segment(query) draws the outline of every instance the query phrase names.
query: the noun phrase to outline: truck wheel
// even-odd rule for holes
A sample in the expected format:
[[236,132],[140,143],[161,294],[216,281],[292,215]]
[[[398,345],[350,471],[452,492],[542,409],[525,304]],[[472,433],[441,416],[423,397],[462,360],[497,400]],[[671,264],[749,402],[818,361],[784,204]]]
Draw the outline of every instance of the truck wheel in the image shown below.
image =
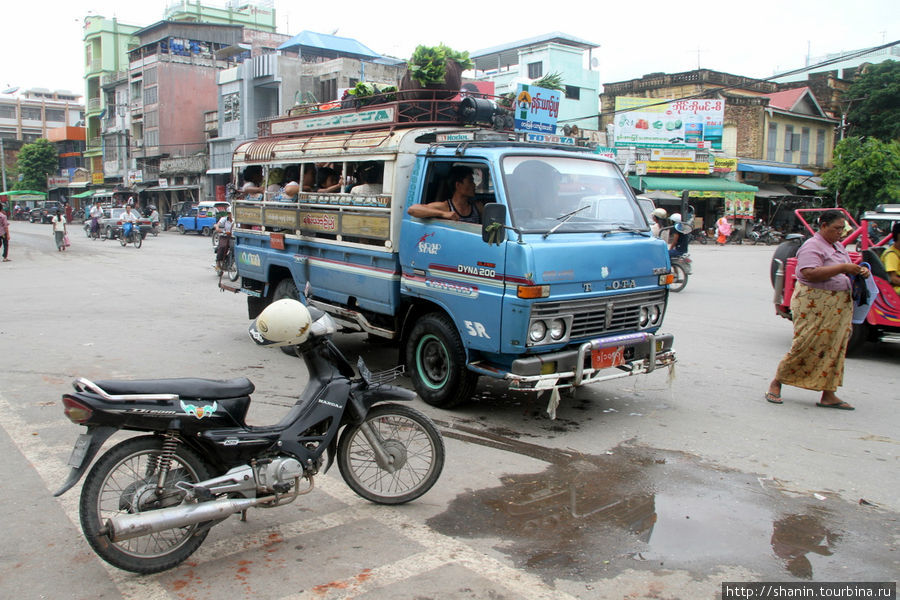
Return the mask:
[[869,325],[865,321],[859,324],[853,324],[850,336],[849,337],[846,354],[850,355],[854,354],[860,350],[868,339],[869,335]]
[[[272,302],[287,298],[297,300],[302,302],[300,294],[292,278],[284,278],[276,286],[271,299]],[[296,357],[295,346],[282,346],[281,349],[283,353]]]
[[779,244],[774,253],[773,258],[770,264],[770,281],[774,288],[774,286],[776,273],[778,266],[775,260],[779,260],[786,264],[788,259],[794,257],[797,253],[801,245],[799,240],[789,240]]
[[203,227],[201,233],[202,236],[209,236],[211,231],[209,227]]
[[430,313],[419,319],[413,328],[406,343],[406,361],[415,390],[426,403],[439,408],[450,408],[469,400],[475,389],[478,377],[466,368],[466,357],[464,347],[454,326],[447,316],[437,313]]

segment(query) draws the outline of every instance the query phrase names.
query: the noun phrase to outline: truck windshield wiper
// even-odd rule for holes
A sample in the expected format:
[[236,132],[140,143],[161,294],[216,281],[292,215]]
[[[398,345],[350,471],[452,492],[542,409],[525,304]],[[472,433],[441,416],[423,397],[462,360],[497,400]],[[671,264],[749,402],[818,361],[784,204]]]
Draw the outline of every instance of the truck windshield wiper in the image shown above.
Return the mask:
[[617,224],[615,228],[608,231],[604,232],[604,238],[612,233],[622,232],[626,232],[635,233],[646,237],[650,237],[650,233],[649,230],[638,229],[633,227],[629,227],[621,224]]
[[553,233],[563,225],[575,215],[585,210],[591,206],[589,205],[585,205],[575,210],[557,217],[556,220],[559,220],[560,222],[548,231],[543,234],[543,239],[546,239],[549,235]]

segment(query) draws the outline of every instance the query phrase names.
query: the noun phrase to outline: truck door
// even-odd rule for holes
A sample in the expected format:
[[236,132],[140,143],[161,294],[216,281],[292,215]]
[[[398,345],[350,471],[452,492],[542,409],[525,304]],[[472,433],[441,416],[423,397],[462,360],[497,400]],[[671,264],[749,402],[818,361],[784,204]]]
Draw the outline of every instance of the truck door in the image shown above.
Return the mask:
[[476,194],[470,200],[478,214],[477,222],[456,221],[438,218],[415,218],[406,214],[401,236],[402,293],[431,300],[445,309],[453,320],[466,347],[489,352],[499,352],[503,293],[505,282],[504,272],[506,244],[490,245],[482,241],[480,219],[484,203],[495,202],[495,177],[487,161],[474,159],[428,158],[425,163],[424,174],[417,186],[414,174],[407,205],[448,202],[454,193],[450,178],[460,174],[459,168],[470,169]]

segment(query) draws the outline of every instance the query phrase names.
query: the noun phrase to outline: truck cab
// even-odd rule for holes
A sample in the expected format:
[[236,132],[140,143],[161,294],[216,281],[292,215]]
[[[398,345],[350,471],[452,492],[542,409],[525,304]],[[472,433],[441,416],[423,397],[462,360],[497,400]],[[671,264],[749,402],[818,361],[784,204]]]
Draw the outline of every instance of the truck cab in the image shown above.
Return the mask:
[[[574,145],[534,143],[509,132],[441,123],[419,126],[398,124],[359,131],[272,136],[239,146],[233,159],[237,189],[247,169],[259,167],[300,174],[326,162],[340,169],[346,180],[358,165],[377,162],[383,174],[379,194],[355,195],[350,188],[327,193],[301,192],[293,203],[267,198],[235,201],[237,263],[251,318],[270,301],[293,296],[329,312],[347,329],[395,340],[419,395],[433,406],[450,407],[469,400],[481,375],[505,381],[513,389],[550,393],[550,408],[555,408],[559,390],[650,372],[675,363],[672,335],[661,333],[672,275],[665,243],[651,236],[648,222],[615,163]],[[447,182],[452,170],[471,172],[476,219],[456,220],[410,216],[410,206],[446,201],[452,194]],[[266,123],[267,131],[300,131],[307,126],[295,118]],[[334,125],[345,110],[325,122]]]

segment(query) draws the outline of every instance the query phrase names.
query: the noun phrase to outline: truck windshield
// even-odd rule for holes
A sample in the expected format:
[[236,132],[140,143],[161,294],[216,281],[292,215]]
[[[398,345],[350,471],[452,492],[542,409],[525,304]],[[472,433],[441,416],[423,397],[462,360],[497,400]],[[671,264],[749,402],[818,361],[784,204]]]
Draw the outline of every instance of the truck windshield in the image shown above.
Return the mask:
[[569,232],[605,232],[627,230],[648,230],[647,222],[628,190],[623,177],[614,164],[585,158],[516,156],[508,156],[503,159],[503,170],[508,206],[514,226],[526,233]]

